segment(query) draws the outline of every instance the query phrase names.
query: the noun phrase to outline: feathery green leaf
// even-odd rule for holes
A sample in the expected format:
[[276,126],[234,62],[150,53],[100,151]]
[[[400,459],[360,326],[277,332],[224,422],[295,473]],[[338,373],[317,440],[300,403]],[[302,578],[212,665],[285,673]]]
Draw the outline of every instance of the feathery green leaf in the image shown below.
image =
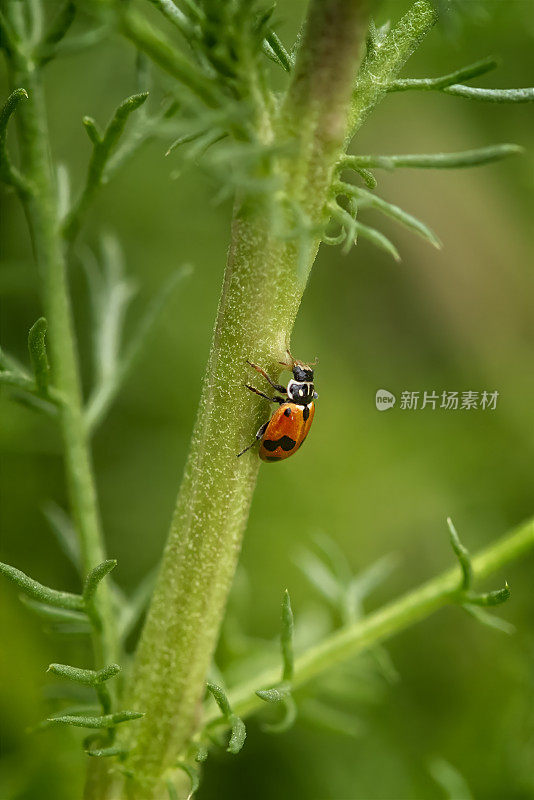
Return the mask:
[[482,165],[496,161],[511,155],[524,153],[524,148],[514,144],[501,144],[464,151],[449,153],[421,154],[391,155],[350,155],[342,158],[340,164],[341,168],[369,167],[390,170],[397,168],[461,168]]
[[254,693],[259,697],[266,702],[273,703],[281,702],[291,694],[291,686],[278,685],[280,686],[268,689],[258,690]]
[[243,747],[246,737],[246,727],[241,718],[234,714],[232,714],[229,719],[231,727],[231,734],[226,752],[233,754],[238,754]]
[[66,0],[60,8],[52,22],[36,52],[36,59],[41,67],[48,63],[56,54],[57,50],[57,46],[67,33],[74,19],[76,12],[76,3],[72,0]]
[[291,681],[294,671],[293,637],[294,631],[294,622],[289,593],[287,588],[284,593],[282,604],[281,648],[283,663],[283,670],[282,679],[285,683]]
[[476,605],[472,605],[467,602],[462,604],[462,608],[481,623],[489,627],[509,635],[515,634],[516,630],[515,626],[507,621],[487,611],[482,607]]
[[[190,765],[182,761],[178,761],[175,766],[185,772],[188,776],[190,780],[190,791],[186,800],[191,800],[197,791],[200,785],[200,776],[198,770],[196,770]],[[174,800],[174,796],[169,792],[170,800]],[[174,792],[174,787],[169,782],[169,784]]]
[[86,412],[86,419],[89,430],[93,430],[104,417],[122,385],[134,368],[147,343],[157,321],[163,312],[175,289],[183,279],[191,274],[192,268],[188,265],[184,265],[173,273],[151,300],[137,325],[137,329],[113,371],[95,389],[89,400]]
[[149,0],[163,15],[170,22],[175,26],[186,39],[188,39],[193,36],[198,36],[199,32],[188,16],[182,12],[178,6],[171,0]]
[[266,723],[262,724],[262,728],[266,733],[279,734],[285,732],[293,726],[297,717],[297,706],[292,694],[282,699],[281,703],[283,710],[283,715],[280,721],[276,722]]
[[508,584],[506,584],[503,588],[485,593],[478,594],[474,593],[466,593],[465,600],[468,604],[485,607],[499,605],[505,602],[510,598],[511,594]]
[[60,623],[75,624],[85,628],[89,633],[90,627],[88,616],[84,613],[68,609],[55,607],[32,599],[23,595],[20,599],[25,606],[39,616],[51,622]]
[[355,197],[359,208],[371,207],[381,211],[392,218],[414,231],[438,249],[441,247],[441,242],[435,234],[427,225],[399,207],[359,187],[340,182],[334,185],[334,190],[336,193],[349,195]]
[[101,716],[63,715],[48,718],[47,722],[51,724],[62,724],[93,729],[107,729],[112,728],[118,724],[138,719],[144,716],[144,713],[133,711],[121,711]]
[[246,728],[242,720],[237,715],[233,713],[227,697],[223,689],[214,683],[208,682],[206,685],[218,705],[222,715],[225,720],[231,728],[231,735],[227,749],[227,751],[233,754],[237,754],[243,746],[246,736]]
[[25,594],[29,597],[46,604],[57,607],[62,608],[79,611],[84,611],[84,601],[82,596],[52,589],[41,584],[31,578],[21,571],[9,565],[0,562],[0,572],[15,584]]
[[489,89],[466,86],[460,84],[450,86],[442,90],[448,94],[481,101],[495,103],[525,103],[534,101],[534,87],[529,87],[513,89]]
[[13,372],[6,370],[0,372],[0,384],[1,384],[22,390],[31,394],[35,392],[35,385],[34,381],[18,372]]
[[183,86],[204,103],[210,107],[218,106],[218,92],[214,86],[212,81],[199,70],[197,66],[187,59],[163,33],[155,28],[138,12],[130,8],[122,16],[122,25],[125,35],[135,44],[137,48],[148,56],[166,72],[173,77]]
[[427,90],[439,90],[484,74],[498,66],[498,61],[493,58],[487,58],[437,78],[421,79],[404,79],[396,80],[388,84],[387,92],[410,90],[408,89]]
[[117,564],[117,560],[113,559],[107,559],[92,570],[88,575],[84,583],[83,592],[83,599],[85,604],[88,605],[92,602],[94,595],[100,583],[103,579]]
[[89,117],[84,117],[83,123],[93,144],[93,151],[89,164],[85,186],[76,202],[67,215],[63,224],[63,237],[69,244],[73,242],[80,228],[83,215],[92,200],[95,193],[105,180],[104,172],[107,164],[120,139],[130,115],[144,103],[148,96],[148,92],[143,92],[129,97],[120,103],[103,134],[99,132],[95,122]]
[[268,49],[263,49],[267,54],[287,72],[291,72],[293,65],[292,59],[277,34],[271,30],[266,36],[264,42],[267,46]]
[[468,590],[472,583],[472,567],[469,552],[465,546],[461,542],[451,518],[447,517],[447,524],[449,528],[451,545],[458,559],[463,575],[461,587],[464,590]]
[[393,257],[396,261],[400,261],[400,255],[397,249],[387,237],[379,231],[371,227],[365,225],[357,221],[356,224],[356,230],[357,234],[368,240],[373,244],[386,252]]
[[99,128],[96,122],[92,117],[88,116],[84,116],[82,119],[82,123],[86,131],[89,138],[93,145],[97,146],[101,145],[103,137],[102,133]]
[[358,167],[354,166],[353,169],[363,180],[366,185],[371,189],[376,188],[377,182],[374,176],[371,171],[362,167]]
[[169,799],[170,800],[179,800],[178,795],[178,794],[174,785],[170,779],[168,779],[166,783]]
[[63,552],[79,572],[81,571],[82,562],[79,539],[76,534],[72,521],[67,513],[60,506],[50,500],[45,505],[42,510],[45,517]]
[[12,162],[7,149],[7,126],[10,118],[16,109],[19,103],[24,99],[28,100],[28,92],[23,88],[16,88],[9,96],[0,112],[0,180],[16,189],[21,196],[25,197],[31,193],[31,188],[30,184],[17,167],[16,168]]
[[202,763],[206,761],[208,757],[208,749],[205,743],[201,742],[197,742],[197,750],[195,758],[195,762]]
[[345,232],[343,249],[343,253],[347,253],[355,242],[357,234],[357,223],[355,218],[355,214],[350,213],[335,202],[328,205],[328,206],[333,218],[341,225]]
[[465,780],[459,771],[443,758],[435,758],[430,761],[428,768],[431,775],[436,782],[442,788],[445,793],[447,800],[474,800],[473,796]]
[[29,331],[28,340],[28,345],[30,360],[35,379],[38,394],[46,396],[48,392],[49,374],[49,368],[46,345],[47,320],[41,316],[34,324]]
[[100,670],[83,669],[63,664],[51,663],[47,671],[51,672],[56,675],[78,683],[85,686],[96,687],[117,675],[122,670],[118,664],[112,664]]

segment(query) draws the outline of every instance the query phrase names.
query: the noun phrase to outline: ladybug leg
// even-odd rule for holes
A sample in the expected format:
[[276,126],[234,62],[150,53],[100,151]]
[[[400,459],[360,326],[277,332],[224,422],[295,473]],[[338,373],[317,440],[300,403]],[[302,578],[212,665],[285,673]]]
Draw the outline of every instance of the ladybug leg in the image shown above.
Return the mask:
[[280,397],[273,397],[275,398],[270,397],[264,393],[252,386],[248,384],[244,384],[244,386],[253,392],[265,399],[271,402],[275,402],[281,404],[287,401]]
[[239,453],[237,455],[238,458],[253,447],[256,443],[256,442],[260,440],[265,432],[270,421],[265,422],[258,430],[256,434],[255,439],[252,443]]
[[286,387],[279,384],[274,383],[266,372],[262,368],[255,364],[247,360],[246,361],[249,365],[263,376],[273,388],[280,392],[286,393]]

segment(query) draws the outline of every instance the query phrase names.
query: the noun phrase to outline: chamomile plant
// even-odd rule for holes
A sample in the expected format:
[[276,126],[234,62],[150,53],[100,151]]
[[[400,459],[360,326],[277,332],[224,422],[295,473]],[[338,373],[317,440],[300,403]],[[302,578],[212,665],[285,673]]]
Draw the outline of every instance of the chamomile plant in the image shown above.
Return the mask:
[[[94,693],[91,702],[55,713],[44,724],[85,728],[88,763],[86,800],[142,800],[192,796],[211,748],[223,744],[233,756],[246,744],[245,718],[270,706],[270,729],[287,730],[299,712],[294,690],[365,651],[381,655],[381,642],[447,603],[457,603],[486,624],[504,626],[488,609],[508,599],[508,586],[481,595],[472,584],[534,547],[534,522],[530,520],[471,559],[451,523],[451,542],[459,564],[371,615],[362,614],[367,583],[386,576],[384,565],[366,578],[351,575],[338,553],[306,554],[300,565],[339,621],[319,640],[295,653],[293,612],[287,591],[282,600],[281,664],[254,672],[230,688],[212,663],[260,463],[254,450],[235,458],[251,442],[264,411],[261,399],[242,389],[249,375],[245,358],[252,358],[277,382],[304,289],[321,242],[347,251],[363,238],[400,260],[398,247],[365,217],[368,208],[386,215],[438,248],[440,234],[377,190],[382,170],[470,168],[520,154],[520,147],[506,143],[452,152],[404,153],[367,153],[359,152],[358,133],[376,107],[394,93],[433,92],[480,102],[519,104],[534,100],[534,88],[481,89],[471,83],[497,65],[493,58],[458,67],[439,77],[402,77],[405,64],[438,21],[439,7],[428,0],[415,0],[402,17],[378,28],[373,21],[374,5],[363,0],[311,0],[296,41],[283,43],[278,33],[279,9],[255,0],[171,0],[63,2],[53,14],[42,0],[3,0],[0,12],[0,40],[10,90],[0,113],[0,179],[24,207],[37,268],[42,314],[29,331],[26,364],[1,351],[0,382],[4,390],[46,415],[61,432],[70,505],[68,513],[50,505],[48,515],[59,542],[79,572],[78,593],[45,586],[15,566],[1,565],[2,574],[20,590],[27,607],[58,626],[90,635],[95,655],[92,667],[52,663],[50,673]],[[159,573],[127,598],[113,579],[116,561],[107,557],[91,457],[91,437],[139,360],[151,331],[170,295],[189,271],[187,265],[168,279],[126,342],[123,325],[135,288],[124,266],[120,244],[108,235],[94,252],[81,241],[87,212],[119,169],[127,167],[147,141],[158,141],[171,171],[204,169],[217,181],[219,198],[233,197],[234,210],[224,286],[189,455]],[[49,64],[102,41],[124,39],[136,54],[136,93],[118,100],[110,120],[81,119],[92,148],[82,186],[70,187],[69,166],[53,161],[47,121],[49,110],[44,80]],[[83,263],[92,312],[93,385],[83,393],[68,276],[70,263]],[[146,609],[146,620],[130,659],[124,646]],[[164,86],[164,100],[156,104],[151,97],[154,84]]]

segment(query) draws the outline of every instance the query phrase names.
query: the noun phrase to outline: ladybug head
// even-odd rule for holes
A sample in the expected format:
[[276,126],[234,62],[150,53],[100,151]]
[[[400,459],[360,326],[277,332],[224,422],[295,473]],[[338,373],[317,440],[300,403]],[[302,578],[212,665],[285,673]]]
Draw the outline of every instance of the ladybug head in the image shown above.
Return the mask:
[[299,360],[293,358],[289,350],[286,351],[289,357],[289,363],[284,362],[280,362],[281,365],[292,371],[295,381],[300,382],[305,382],[309,383],[313,382],[314,376],[314,372],[313,368],[317,362],[314,362],[310,365],[306,364]]
[[314,376],[314,370],[309,366],[297,361],[295,361],[292,366],[292,370],[295,381],[302,382],[313,382]]

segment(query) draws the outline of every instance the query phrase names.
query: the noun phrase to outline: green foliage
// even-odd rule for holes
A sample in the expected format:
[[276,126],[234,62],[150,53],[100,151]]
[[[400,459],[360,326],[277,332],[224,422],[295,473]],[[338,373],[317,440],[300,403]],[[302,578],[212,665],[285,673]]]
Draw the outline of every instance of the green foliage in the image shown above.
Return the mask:
[[83,215],[87,210],[96,192],[106,181],[106,168],[113,153],[116,149],[130,115],[140,107],[147,100],[148,92],[143,92],[127,98],[117,107],[104,133],[100,132],[94,120],[89,117],[84,117],[83,124],[93,145],[93,152],[89,163],[86,184],[74,205],[67,215],[63,225],[63,236],[67,242],[73,242],[80,228]]
[[468,550],[461,542],[452,520],[448,517],[447,522],[449,528],[451,545],[460,565],[462,573],[462,579],[460,589],[457,596],[457,601],[476,619],[484,624],[507,633],[513,632],[513,626],[484,610],[487,607],[500,605],[510,599],[510,590],[507,583],[500,589],[484,593],[477,593],[471,590],[473,579],[473,569],[470,555]]
[[289,593],[286,589],[284,593],[282,604],[282,623],[280,640],[283,665],[282,682],[288,682],[292,680],[294,672],[294,665],[293,644],[294,628],[293,615]]
[[[414,3],[411,12],[404,17],[392,31],[386,26],[379,30],[372,24],[368,35],[366,51],[354,92],[351,132],[346,142],[347,146],[369,112],[387,93],[410,90],[434,90],[470,98],[495,102],[526,102],[534,100],[534,89],[513,89],[503,90],[479,89],[463,85],[457,82],[479,76],[498,66],[494,58],[488,58],[437,78],[409,79],[396,79],[391,72],[393,64],[402,66],[414,45],[409,33],[414,19],[419,13],[423,19],[430,9],[425,2]],[[323,235],[323,241],[328,244],[344,243],[344,253],[348,251],[357,238],[358,233],[399,260],[397,248],[379,231],[360,224],[356,219],[357,210],[365,205],[376,208],[393,217],[425,238],[435,246],[439,246],[439,238],[422,223],[398,207],[350,185],[338,183],[332,186],[333,195],[348,195],[350,210],[333,201],[326,206],[331,219],[342,228],[337,236]],[[375,188],[376,182],[369,168],[394,169],[398,167],[439,168],[455,168],[484,164],[523,151],[519,146],[504,144],[458,153],[362,156],[343,154],[339,161],[339,169],[353,169],[362,177],[369,188]]]
[[100,583],[107,574],[117,565],[117,561],[114,559],[108,559],[93,569],[88,575],[84,583],[83,592],[83,598],[86,606],[90,606],[93,603],[94,597]]
[[[190,791],[187,797],[187,800],[191,800],[197,791],[200,785],[200,779],[199,772],[185,762],[178,761],[175,766],[186,773],[190,780]],[[178,800],[178,796],[174,787],[170,780],[167,785],[170,800]]]
[[458,83],[467,80],[480,76],[490,71],[498,66],[498,61],[492,58],[487,58],[437,78],[417,79],[400,79],[392,81],[388,84],[388,91],[404,91],[409,89],[432,90],[441,90]]
[[91,433],[101,424],[123,384],[132,373],[146,348],[156,324],[163,314],[176,289],[191,272],[191,266],[185,265],[173,272],[154,296],[138,320],[135,329],[125,347],[122,342],[124,324],[127,312],[135,293],[135,288],[132,282],[125,274],[124,260],[120,246],[116,239],[108,236],[102,239],[101,268],[92,252],[86,252],[82,261],[86,273],[91,301],[94,385],[85,410],[87,428]]
[[233,713],[227,697],[222,688],[208,681],[207,688],[215,700],[219,708],[224,719],[231,729],[231,734],[227,749],[227,752],[235,755],[241,750],[244,744],[246,736],[246,728],[242,720],[237,715]]
[[280,683],[272,688],[256,690],[256,695],[262,700],[268,703],[279,704],[283,710],[283,716],[280,722],[264,724],[263,729],[271,733],[281,733],[291,728],[297,718],[297,707],[292,695],[291,683],[294,675],[294,659],[293,648],[294,622],[289,593],[286,589],[283,597],[282,606],[280,644],[282,659],[282,679]]
[[404,167],[411,168],[429,168],[433,169],[450,168],[460,168],[484,165],[511,155],[523,153],[523,148],[513,144],[501,144],[455,153],[417,154],[377,156],[368,155],[346,156],[341,159],[341,167],[356,169],[367,167],[391,170]]
[[461,567],[463,576],[461,590],[467,590],[470,588],[473,578],[471,561],[468,550],[461,542],[457,532],[451,519],[447,517],[447,523],[449,528],[450,534],[451,545],[457,557]]
[[445,797],[449,800],[473,800],[473,797],[465,780],[459,771],[443,758],[434,758],[429,762],[428,769],[432,777],[445,793]]
[[[346,155],[352,137],[379,101],[394,91],[431,90],[479,100],[520,103],[534,100],[534,89],[480,89],[458,83],[482,75],[496,65],[491,58],[436,78],[398,79],[398,73],[435,21],[435,10],[424,0],[418,0],[395,27],[370,25],[365,54],[355,82],[346,141],[328,140],[330,112],[344,114],[346,97],[321,97],[318,87],[335,88],[329,59],[337,52],[337,31],[327,30],[332,8],[347,14],[343,4],[312,2],[307,31],[288,52],[275,30],[272,8],[247,0],[233,2],[150,0],[172,33],[157,28],[132,4],[107,3],[110,20],[138,49],[138,81],[145,85],[147,57],[173,78],[171,97],[155,115],[146,112],[146,87],[119,104],[103,133],[91,116],[82,120],[92,146],[85,184],[72,205],[68,196],[66,170],[57,170],[60,193],[50,164],[41,69],[58,54],[99,41],[109,22],[69,44],[63,41],[75,17],[76,4],[67,0],[41,35],[36,3],[31,24],[20,24],[16,10],[0,15],[1,40],[13,72],[29,89],[14,89],[0,113],[0,178],[19,193],[28,217],[40,266],[45,313],[28,332],[31,373],[6,353],[0,358],[0,382],[56,417],[62,429],[74,522],[55,506],[46,513],[63,548],[85,579],[80,595],[45,587],[14,567],[2,564],[0,571],[28,597],[29,608],[55,624],[92,632],[98,669],[51,663],[50,673],[96,691],[100,706],[64,709],[45,724],[84,727],[101,732],[85,741],[87,755],[125,760],[136,744],[134,732],[116,740],[116,725],[144,717],[145,711],[117,710],[117,698],[107,684],[121,670],[111,657],[138,623],[152,592],[152,575],[127,599],[106,577],[118,562],[104,557],[89,450],[89,435],[103,419],[126,377],[132,372],[155,324],[186,268],[176,273],[154,298],[124,348],[124,320],[134,293],[116,241],[103,239],[101,264],[90,254],[83,257],[91,297],[94,381],[87,403],[83,402],[66,269],[75,241],[95,195],[144,142],[157,137],[174,140],[167,154],[186,144],[189,164],[201,158],[222,184],[218,197],[237,195],[236,238],[232,244],[232,282],[244,292],[238,308],[222,309],[210,363],[235,368],[230,347],[221,355],[224,341],[235,343],[237,330],[274,365],[287,340],[319,239],[348,251],[361,235],[399,260],[398,250],[382,232],[359,221],[359,212],[370,208],[384,213],[438,247],[438,236],[416,217],[372,192],[378,185],[371,169],[467,167],[487,163],[521,151],[516,145],[499,145],[458,153],[394,155]],[[272,732],[286,731],[296,719],[294,688],[369,647],[380,658],[377,643],[448,602],[456,602],[484,623],[506,630],[506,625],[485,610],[508,599],[509,588],[479,594],[472,589],[473,580],[532,547],[532,523],[472,561],[450,521],[451,542],[461,568],[461,584],[455,569],[367,617],[362,613],[362,599],[389,571],[383,561],[362,575],[354,577],[337,552],[323,542],[322,558],[305,557],[304,571],[342,620],[339,628],[296,658],[293,651],[294,621],[288,592],[282,602],[281,677],[271,671],[252,677],[263,689],[237,686],[229,696],[216,682],[206,684],[221,714],[214,718],[209,708],[200,741],[180,741],[183,732],[172,730],[171,741],[149,732],[150,769],[158,769],[177,742],[180,753],[191,745],[198,763],[207,757],[206,738],[223,725],[231,730],[227,752],[238,754],[247,734],[242,718],[266,701],[284,712],[280,721],[264,727]],[[188,519],[194,518],[193,501],[210,500],[220,525],[250,503],[256,470],[243,464],[241,494],[226,491],[218,470],[188,468],[184,492],[191,492]],[[157,609],[177,608],[187,627],[200,631],[194,648],[176,648],[182,674],[191,675],[189,658],[211,657],[217,633],[216,620],[208,631],[195,624],[194,609],[164,600],[177,592],[171,579],[159,589]],[[225,538],[216,529],[217,548],[204,546],[192,554],[206,574],[223,564],[231,579],[240,522]],[[217,422],[224,404],[208,372],[206,396],[216,402],[202,402],[196,452],[206,464],[217,445],[201,426],[212,412]],[[13,164],[7,148],[7,124],[21,101],[29,102],[21,116],[22,171]],[[271,303],[288,328],[268,329],[248,301],[260,293],[274,288]],[[195,700],[175,721],[190,736],[196,721],[199,687],[181,684],[179,698]],[[138,674],[150,701],[157,659],[165,660],[169,651],[161,641]],[[362,31],[361,25],[346,51],[345,73],[352,76]],[[286,82],[281,94],[271,88],[268,58],[282,68]],[[192,795],[198,787],[199,769],[180,759],[172,767],[188,773]],[[171,695],[169,708],[150,709],[146,718],[152,726],[179,707]],[[354,170],[367,190],[340,179],[341,170]],[[233,413],[231,434],[240,435],[245,415]],[[186,569],[188,555],[181,554],[184,577],[201,585]],[[178,31],[188,49],[185,55],[171,36]],[[178,796],[171,777],[167,783],[170,800]],[[340,228],[332,237],[324,231],[331,222]],[[228,376],[222,372],[224,389],[230,396]],[[255,274],[262,278],[261,292],[253,282]],[[235,486],[235,465],[227,483]],[[214,621],[219,608],[209,608]]]
[[9,120],[12,115],[21,101],[28,98],[28,92],[23,88],[18,88],[13,91],[6,101],[0,113],[0,180],[16,189],[22,196],[26,197],[31,191],[30,183],[26,179],[13,163],[8,152],[6,140],[7,136],[7,128]]
[[79,611],[85,609],[83,596],[55,590],[45,586],[34,580],[16,568],[0,562],[0,572],[17,586],[26,595],[31,598],[48,605],[55,607]]
[[67,33],[74,20],[77,8],[74,0],[66,0],[59,9],[55,17],[51,22],[41,41],[38,46],[36,53],[36,59],[40,67],[42,67],[54,58],[58,53],[58,46]]
[[47,328],[47,322],[45,318],[41,317],[36,322],[29,331],[28,340],[28,346],[31,366],[34,374],[36,387],[38,394],[46,397],[48,392],[49,372],[49,367],[45,341]]
[[55,725],[59,724],[92,729],[112,729],[118,724],[135,720],[143,717],[143,713],[132,711],[120,711],[116,713],[99,716],[71,715],[63,715],[52,717],[48,719],[49,723]]
[[32,327],[28,334],[28,346],[31,370],[31,374],[11,356],[4,351],[0,351],[0,384],[15,390],[15,396],[23,400],[36,409],[53,416],[57,414],[57,408],[62,402],[62,396],[50,383],[49,368],[46,343],[47,320],[42,316]]
[[43,513],[61,549],[65,555],[73,565],[78,573],[82,573],[82,561],[80,547],[80,543],[71,520],[67,513],[59,506],[50,500],[43,509]]
[[97,687],[118,674],[121,669],[119,665],[114,664],[97,671],[89,669],[83,669],[61,664],[50,664],[47,671],[51,672],[56,675],[86,686]]

